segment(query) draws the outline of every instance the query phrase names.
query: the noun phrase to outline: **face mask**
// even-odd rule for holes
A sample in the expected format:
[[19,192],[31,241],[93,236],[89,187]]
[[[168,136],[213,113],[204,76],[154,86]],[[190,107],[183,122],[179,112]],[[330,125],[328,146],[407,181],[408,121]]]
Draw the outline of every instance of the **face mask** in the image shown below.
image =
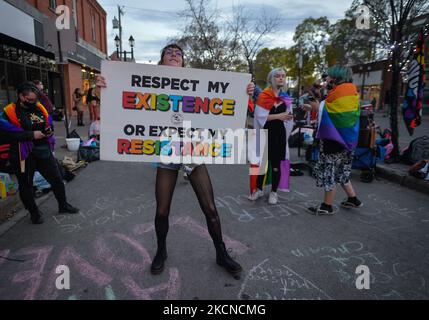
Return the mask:
[[330,90],[334,89],[335,86],[333,82],[329,82],[327,85],[327,89],[330,91]]
[[31,108],[35,109],[37,107],[37,103],[35,102],[26,102],[28,101],[24,102],[24,105],[27,107],[31,109]]

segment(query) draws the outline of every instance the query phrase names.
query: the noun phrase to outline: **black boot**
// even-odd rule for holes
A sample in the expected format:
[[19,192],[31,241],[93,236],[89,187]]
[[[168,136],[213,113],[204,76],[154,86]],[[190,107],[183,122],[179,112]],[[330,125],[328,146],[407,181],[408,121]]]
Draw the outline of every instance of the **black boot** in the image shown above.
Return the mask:
[[75,214],[79,213],[79,209],[74,207],[68,203],[66,201],[64,204],[60,204],[59,209],[59,214]]
[[31,220],[33,224],[40,224],[44,223],[43,213],[38,209],[30,213],[31,219]]
[[235,261],[230,257],[227,251],[224,243],[223,242],[215,246],[216,248],[216,261],[218,265],[226,269],[226,271],[227,271],[233,275],[236,275],[242,271],[242,267]]
[[158,244],[158,246],[156,254],[152,262],[151,267],[151,273],[155,275],[161,274],[164,269],[164,263],[167,258],[167,254],[166,245],[165,243],[160,243],[162,244]]

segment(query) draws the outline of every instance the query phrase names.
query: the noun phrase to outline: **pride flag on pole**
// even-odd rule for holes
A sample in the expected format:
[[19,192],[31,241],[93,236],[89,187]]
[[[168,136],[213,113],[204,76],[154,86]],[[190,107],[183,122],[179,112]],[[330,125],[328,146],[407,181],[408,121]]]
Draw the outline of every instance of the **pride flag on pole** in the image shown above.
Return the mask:
[[406,93],[402,109],[404,121],[410,136],[412,136],[415,128],[421,124],[423,103],[423,92],[425,85],[425,47],[423,30],[420,30],[415,50],[414,51],[413,59],[409,67],[408,74],[408,81]]

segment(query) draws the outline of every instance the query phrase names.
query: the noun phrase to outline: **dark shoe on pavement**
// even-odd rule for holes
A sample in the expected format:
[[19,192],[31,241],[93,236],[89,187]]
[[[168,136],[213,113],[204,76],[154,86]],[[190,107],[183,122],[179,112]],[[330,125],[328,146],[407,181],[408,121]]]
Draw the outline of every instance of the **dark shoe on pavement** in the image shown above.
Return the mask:
[[40,224],[44,223],[43,213],[39,210],[38,210],[34,212],[30,212],[31,220],[33,224]]
[[163,272],[164,268],[164,263],[167,258],[167,253],[166,246],[161,246],[163,247],[158,247],[156,254],[152,262],[151,267],[151,273],[155,275],[161,274]]
[[304,174],[303,172],[297,169],[295,169],[291,168],[290,171],[290,176],[303,176]]
[[323,202],[322,204],[316,207],[310,207],[307,209],[311,214],[316,215],[334,215],[333,209],[332,206],[325,205]]
[[60,205],[59,210],[59,214],[75,214],[79,213],[79,209],[74,207],[68,203],[63,204],[65,205]]
[[359,208],[363,206],[363,204],[357,197],[351,198],[350,197],[342,202],[341,201],[341,206],[345,208]]
[[237,275],[242,271],[242,267],[235,261],[230,257],[227,251],[224,243],[222,241],[222,243],[216,246],[216,261],[218,265],[226,269],[226,271],[233,275]]

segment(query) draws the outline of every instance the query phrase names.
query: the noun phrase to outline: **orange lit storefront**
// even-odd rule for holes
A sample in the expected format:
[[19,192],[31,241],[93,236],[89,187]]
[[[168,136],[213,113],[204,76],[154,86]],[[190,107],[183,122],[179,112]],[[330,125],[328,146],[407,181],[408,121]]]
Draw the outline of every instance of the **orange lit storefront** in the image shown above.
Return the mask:
[[[91,87],[95,85],[97,75],[101,72],[94,68],[84,65],[70,61],[67,65],[64,66],[65,91],[66,93],[66,104],[70,113],[73,106],[73,100],[72,96],[75,89],[80,88],[84,92],[85,96],[89,89]],[[86,102],[84,99],[84,103]]]

